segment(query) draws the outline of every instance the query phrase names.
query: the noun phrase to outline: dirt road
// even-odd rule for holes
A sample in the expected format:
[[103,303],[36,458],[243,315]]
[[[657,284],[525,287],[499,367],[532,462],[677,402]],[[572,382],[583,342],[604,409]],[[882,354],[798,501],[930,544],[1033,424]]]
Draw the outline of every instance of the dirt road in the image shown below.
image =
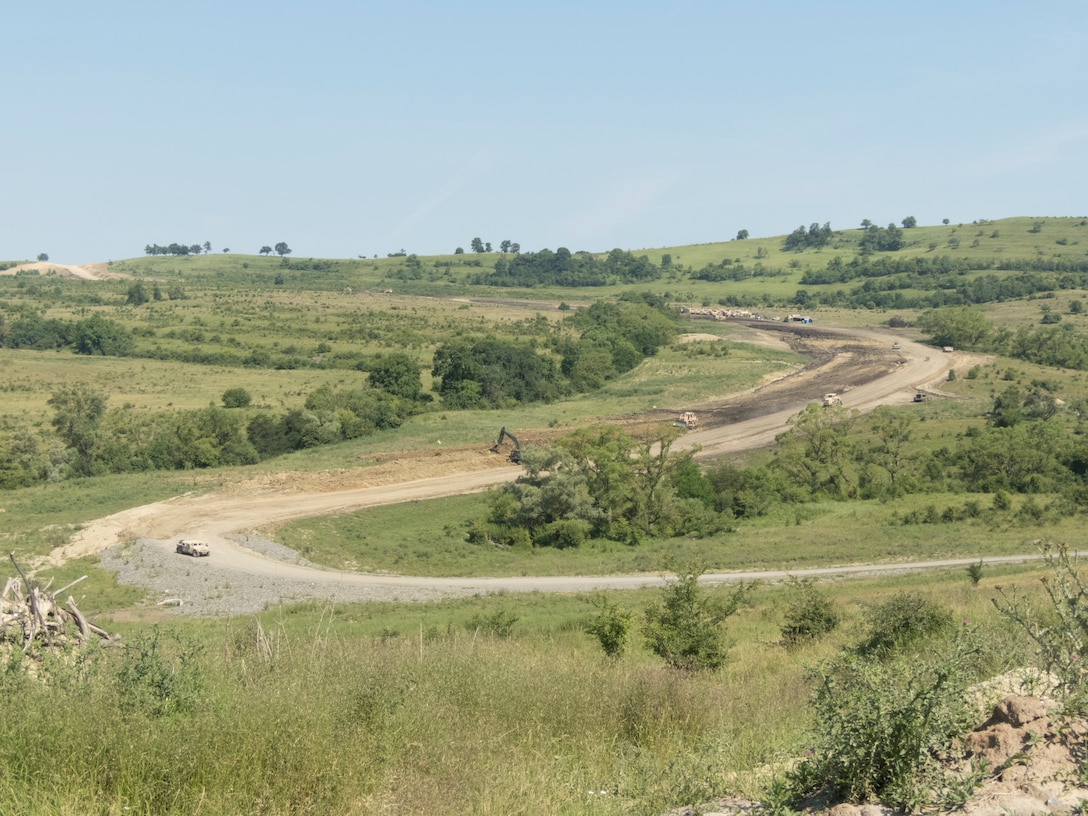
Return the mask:
[[[494,466],[495,456],[444,454],[438,475],[407,480],[393,467],[383,474],[367,469],[370,484],[351,486],[347,474],[335,488],[307,489],[294,479],[290,488],[257,482],[229,492],[177,498],[127,510],[90,523],[65,546],[54,551],[48,560],[52,565],[137,540],[169,556],[154,569],[204,572],[207,584],[211,572],[230,584],[281,580],[295,583],[275,586],[266,602],[303,596],[318,597],[350,587],[366,590],[365,597],[430,597],[494,591],[570,591],[643,586],[658,583],[661,576],[552,577],[444,579],[364,574],[330,570],[265,554],[241,544],[239,535],[294,518],[353,511],[362,508],[486,490],[489,486],[515,479],[522,472],[518,466]],[[704,429],[684,435],[673,447],[680,450],[700,446],[696,458],[705,459],[771,444],[795,413],[826,391],[839,391],[845,407],[868,411],[879,405],[909,403],[918,387],[935,391],[950,369],[967,361],[877,329],[838,330],[751,324],[748,330],[764,342],[784,342],[810,355],[813,362],[797,372],[752,390],[694,406],[699,411]],[[214,555],[204,560],[173,555],[175,542],[181,536],[209,540]],[[705,576],[707,581],[775,577],[774,573]],[[810,572],[814,575],[851,571],[839,569]],[[897,339],[902,348],[892,351],[892,341]]]

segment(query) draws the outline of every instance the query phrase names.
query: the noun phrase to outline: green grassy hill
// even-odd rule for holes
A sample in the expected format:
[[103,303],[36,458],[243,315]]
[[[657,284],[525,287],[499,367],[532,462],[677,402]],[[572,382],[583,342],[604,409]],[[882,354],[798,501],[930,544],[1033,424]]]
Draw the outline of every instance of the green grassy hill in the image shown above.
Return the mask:
[[[684,473],[689,526],[671,535],[590,539],[571,547],[511,545],[497,537],[487,496],[471,496],[300,521],[278,528],[276,537],[321,563],[427,575],[660,572],[692,565],[747,570],[1032,552],[1037,539],[1080,543],[1088,487],[1088,366],[1078,365],[1088,331],[1082,303],[1088,290],[1088,219],[1047,217],[872,230],[815,231],[817,245],[787,249],[791,235],[567,258],[557,251],[533,272],[567,283],[530,283],[502,253],[370,259],[279,258],[230,254],[135,258],[110,264],[117,280],[78,281],[34,274],[0,275],[0,481],[0,546],[28,568],[94,518],[172,496],[231,487],[255,475],[365,468],[392,454],[489,445],[501,426],[551,437],[598,421],[733,393],[804,364],[798,355],[739,342],[730,324],[685,319],[679,306],[740,305],[778,315],[802,309],[827,325],[894,324],[917,338],[972,328],[976,364],[950,374],[943,399],[855,418],[824,411],[797,420],[822,446],[806,448],[799,432],[774,448]],[[122,644],[70,656],[36,648],[24,657],[16,634],[0,644],[0,791],[13,813],[263,813],[657,814],[725,795],[786,799],[766,771],[814,749],[812,696],[828,663],[902,624],[869,676],[917,677],[925,689],[946,688],[949,643],[968,644],[976,661],[960,677],[975,679],[1043,659],[993,603],[1009,592],[1035,611],[1046,606],[1036,567],[995,567],[856,579],[816,588],[836,615],[827,636],[788,645],[787,624],[810,623],[825,611],[802,586],[757,586],[726,624],[725,665],[716,671],[681,672],[650,650],[659,590],[556,597],[499,595],[428,604],[286,605],[243,620],[201,620],[166,612],[87,558],[38,572],[35,580],[61,586],[87,575],[73,592],[95,622],[123,636]],[[398,426],[241,466],[198,460],[187,469],[70,473],[70,437],[94,447],[94,436],[54,428],[55,394],[77,384],[104,396],[105,436],[120,448],[171,430],[203,452],[194,416],[222,426],[308,410],[315,393],[365,391],[376,359],[405,353],[418,365],[425,394]],[[642,293],[663,302],[681,330],[720,338],[666,346],[600,387],[548,400],[461,411],[432,394],[435,349],[461,338],[489,338],[561,361],[580,330],[568,318],[584,307]],[[71,334],[77,327],[123,338],[124,355],[75,354]],[[631,635],[628,650],[609,658],[587,629],[605,620]],[[223,409],[228,389],[244,389],[252,404]],[[918,609],[933,612],[934,631],[914,632]],[[708,615],[730,592],[721,587],[706,593]],[[908,306],[865,305],[898,294]],[[17,477],[30,469],[41,478],[23,487]]]

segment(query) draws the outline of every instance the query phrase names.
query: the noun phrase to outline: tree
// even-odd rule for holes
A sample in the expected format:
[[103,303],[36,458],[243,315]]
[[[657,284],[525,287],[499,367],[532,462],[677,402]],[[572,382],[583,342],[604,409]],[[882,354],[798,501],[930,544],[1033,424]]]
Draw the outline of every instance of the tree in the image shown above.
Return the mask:
[[259,249],[259,254],[267,256],[273,251],[271,246],[265,245]]
[[904,229],[909,229],[917,227],[917,219],[913,216],[908,216],[901,222]]
[[93,454],[98,441],[100,424],[106,410],[106,396],[91,386],[83,384],[65,385],[53,393],[47,403],[54,408],[55,413],[51,423],[65,444],[76,452],[77,460],[73,465],[77,472],[90,473]]
[[139,306],[147,303],[151,299],[142,281],[135,281],[129,288],[126,295],[126,303],[130,305]]
[[505,253],[509,253],[511,245],[511,240],[504,240],[499,244],[500,252]]
[[473,252],[476,253],[484,253],[484,245],[483,241],[478,236],[472,239],[470,246]]
[[747,240],[749,237],[749,231],[746,229],[742,229],[738,231],[736,236],[736,240]]
[[464,248],[459,246],[455,248],[454,254],[456,255],[460,255],[464,254]]
[[205,254],[210,253],[212,248],[210,241],[206,241],[203,245],[203,249]]
[[754,585],[741,583],[724,599],[708,596],[699,585],[699,580],[704,571],[702,567],[683,567],[662,589],[659,603],[647,609],[645,639],[649,648],[670,666],[687,671],[716,670],[725,664],[727,647],[721,624],[738,609]]
[[923,331],[930,335],[935,345],[968,348],[980,348],[992,334],[992,327],[980,311],[966,307],[960,308],[951,308],[945,307],[924,313],[919,317],[917,324]]
[[226,254],[230,252],[230,249],[226,247],[225,246],[222,250],[223,253]]
[[242,408],[247,407],[251,404],[252,398],[250,394],[245,388],[239,387],[233,387],[226,389],[222,395],[222,403],[224,408]]
[[406,353],[396,352],[385,355],[374,362],[368,370],[370,384],[391,394],[412,400],[418,400],[422,391],[420,368],[415,359]]
[[510,252],[516,255],[520,253],[520,243],[515,242],[510,245]]
[[281,258],[287,255],[291,254],[292,251],[289,247],[286,242],[281,241],[275,245],[274,250]]
[[37,257],[37,262],[46,262],[50,259],[47,253],[40,253]]
[[814,402],[809,404],[804,411],[790,419],[791,429],[779,435],[775,466],[785,472],[795,484],[802,486],[812,494],[825,493],[832,496],[843,497],[853,495],[855,488],[846,469],[853,456],[853,446],[849,438],[849,431],[858,414],[856,409],[849,412],[841,406],[824,407]]
[[130,353],[134,342],[131,332],[121,324],[99,315],[93,315],[76,324],[73,333],[73,344],[77,353],[88,355],[124,356]]

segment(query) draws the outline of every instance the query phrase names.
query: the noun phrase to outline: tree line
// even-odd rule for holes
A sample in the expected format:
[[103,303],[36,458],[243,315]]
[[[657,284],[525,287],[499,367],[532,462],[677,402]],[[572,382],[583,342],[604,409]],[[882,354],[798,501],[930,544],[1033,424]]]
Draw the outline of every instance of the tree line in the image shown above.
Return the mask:
[[[672,452],[673,428],[638,438],[613,425],[576,430],[551,445],[522,450],[525,476],[490,493],[486,515],[468,521],[469,540],[512,547],[576,547],[595,537],[635,545],[645,537],[712,536],[733,529],[737,521],[766,515],[778,506],[824,499],[847,501],[893,498],[910,494],[960,492],[993,493],[992,503],[984,507],[976,498],[941,508],[935,505],[894,517],[901,524],[945,523],[967,519],[1036,521],[1075,514],[1088,497],[1088,444],[1082,434],[1070,434],[1066,422],[1082,430],[1088,415],[1088,404],[1073,407],[1062,423],[1056,422],[1057,400],[1042,384],[1025,391],[1012,384],[998,397],[984,425],[972,428],[952,445],[933,450],[913,445],[919,419],[916,413],[881,405],[863,424],[857,411],[811,404],[790,420],[790,428],[779,436],[772,460],[746,469],[723,463],[704,470],[694,463],[689,452]],[[1009,494],[1024,496],[1015,511]]]
[[[105,395],[89,385],[61,388],[51,396],[53,438],[27,426],[0,436],[0,488],[14,488],[58,478],[160,469],[186,469],[249,464],[300,449],[350,440],[397,427],[413,414],[425,410],[435,397],[423,391],[420,363],[410,354],[395,352],[361,360],[357,367],[368,375],[360,387],[339,389],[323,386],[307,396],[302,408],[276,414],[250,410],[249,397],[238,389],[227,389],[221,406],[148,415],[125,409],[107,410]],[[552,400],[571,393],[599,387],[672,341],[678,328],[662,301],[643,296],[613,304],[599,303],[568,318],[577,333],[571,338],[554,337],[548,344],[503,342],[493,337],[454,340],[437,347],[431,371],[443,409],[508,407],[523,403]],[[11,347],[45,349],[67,347],[86,354],[132,354],[133,335],[115,322],[96,316],[74,322],[46,319],[29,311],[12,322],[0,325],[0,336]]]
[[473,284],[507,287],[530,287],[553,286],[574,287],[601,286],[659,279],[663,267],[653,264],[646,256],[636,256],[624,250],[614,249],[601,260],[589,253],[579,252],[573,253],[564,246],[556,250],[544,249],[534,253],[523,253],[496,259],[494,272],[477,274],[472,280]]

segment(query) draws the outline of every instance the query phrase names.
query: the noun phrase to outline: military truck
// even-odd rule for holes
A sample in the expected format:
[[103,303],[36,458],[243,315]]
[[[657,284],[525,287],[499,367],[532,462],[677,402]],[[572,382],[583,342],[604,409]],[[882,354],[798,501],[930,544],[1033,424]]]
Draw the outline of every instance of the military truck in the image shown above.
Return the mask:
[[180,539],[176,546],[176,553],[197,557],[208,556],[210,553],[210,547],[206,542],[192,539]]

